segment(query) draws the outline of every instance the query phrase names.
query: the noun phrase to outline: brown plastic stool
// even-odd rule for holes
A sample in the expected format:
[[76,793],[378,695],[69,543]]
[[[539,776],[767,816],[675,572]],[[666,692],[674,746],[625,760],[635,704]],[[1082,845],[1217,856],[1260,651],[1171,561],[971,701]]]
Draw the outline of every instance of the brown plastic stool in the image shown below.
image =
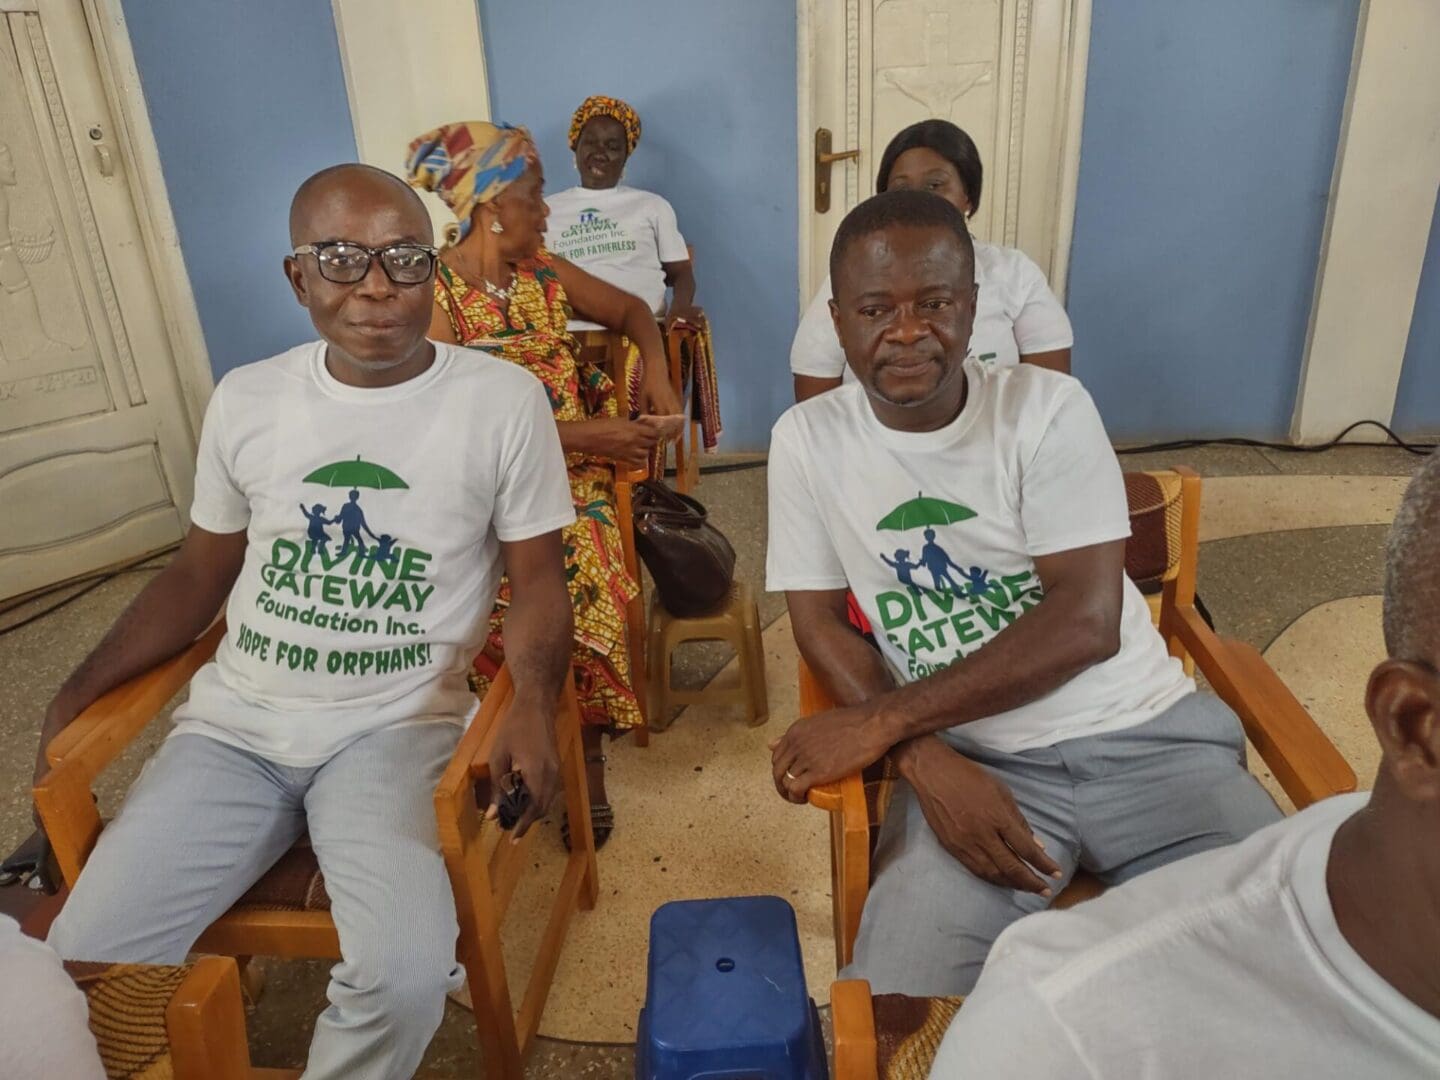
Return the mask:
[[[726,605],[711,615],[683,619],[671,614],[660,604],[658,594],[651,598],[648,628],[648,722],[652,730],[664,730],[670,723],[670,711],[673,706],[701,703],[712,704],[738,704],[746,708],[751,726],[761,725],[769,718],[761,630],[755,598],[749,584],[733,583]],[[741,687],[735,689],[674,690],[670,684],[670,660],[675,648],[684,643],[707,640],[722,640],[731,643],[740,662]]]

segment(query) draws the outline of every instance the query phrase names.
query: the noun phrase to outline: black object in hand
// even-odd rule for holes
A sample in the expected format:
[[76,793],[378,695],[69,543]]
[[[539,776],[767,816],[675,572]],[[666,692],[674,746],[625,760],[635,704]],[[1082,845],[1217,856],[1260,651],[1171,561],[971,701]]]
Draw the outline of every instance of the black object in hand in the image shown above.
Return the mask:
[[501,830],[512,830],[530,804],[531,796],[519,772],[510,772],[501,777],[501,793],[498,805],[498,819]]
[[32,890],[52,894],[57,890],[51,876],[51,851],[47,836],[43,831],[37,829],[8,857],[0,865],[0,887],[24,882]]

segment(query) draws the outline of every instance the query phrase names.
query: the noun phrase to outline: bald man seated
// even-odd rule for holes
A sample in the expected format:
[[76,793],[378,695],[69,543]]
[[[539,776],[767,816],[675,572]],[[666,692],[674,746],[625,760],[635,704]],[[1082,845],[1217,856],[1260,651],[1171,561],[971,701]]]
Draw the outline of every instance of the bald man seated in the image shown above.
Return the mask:
[[938,1080],[1057,1078],[1292,1077],[1321,1080],[1433,1078],[1440,1075],[1440,573],[1440,457],[1432,456],[1407,490],[1389,539],[1383,613],[1387,657],[1370,675],[1364,702],[1383,754],[1372,793],[1333,797],[1229,847],[1176,862],[1074,909],[1025,918],[1000,937],[976,986],[944,1039],[931,1075]]
[[307,831],[325,880],[342,950],[311,1045],[306,1078],[409,1078],[442,1019],[446,993],[460,985],[455,907],[438,846],[432,792],[478,702],[466,684],[503,573],[512,583],[506,649],[516,694],[490,761],[492,776],[518,770],[534,798],[516,834],[545,812],[559,788],[551,721],[568,671],[572,632],[560,530],[574,519],[563,455],[545,393],[536,379],[502,359],[427,340],[436,256],[428,214],[412,189],[381,170],[349,164],[322,171],[301,186],[292,207],[285,275],[321,339],[227,373],[210,399],[199,446],[191,529],[179,551],[59,690],[45,718],[36,778],[45,773],[44,744],[102,694],[186,648],[224,608],[228,630],[214,661],[198,671],[173,729],[104,831],[48,939],[64,959],[178,964],[207,926],[232,905]]

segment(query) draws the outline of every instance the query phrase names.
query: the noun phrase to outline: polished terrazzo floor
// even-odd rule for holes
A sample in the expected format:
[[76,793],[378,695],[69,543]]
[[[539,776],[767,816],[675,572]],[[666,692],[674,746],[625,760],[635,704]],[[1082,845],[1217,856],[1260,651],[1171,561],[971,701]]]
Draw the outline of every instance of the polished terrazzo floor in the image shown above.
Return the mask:
[[[765,745],[795,714],[795,654],[781,597],[766,595],[762,601],[771,720],[763,728],[749,728],[733,708],[693,706],[643,751],[624,741],[611,748],[611,784],[620,827],[600,858],[602,903],[574,921],[529,1069],[537,1077],[629,1077],[635,1018],[643,991],[648,916],[660,902],[683,897],[770,892],[787,898],[797,910],[811,990],[822,1003],[833,975],[826,824],[821,813],[781,803],[770,788]],[[1369,785],[1378,757],[1360,703],[1366,675],[1381,655],[1379,604],[1386,526],[1418,458],[1393,448],[1343,448],[1316,455],[1218,447],[1122,458],[1126,469],[1188,463],[1204,475],[1200,592],[1222,631],[1258,646]],[[3,629],[58,597],[0,616],[0,849],[7,852],[28,830],[27,784],[39,717],[48,696],[148,577],[135,573],[111,580],[51,615],[7,634]],[[297,1066],[303,1059],[311,1023],[324,1005],[326,962],[270,962],[266,992],[249,1021],[255,1064]],[[764,472],[756,469],[706,475],[698,494],[737,547],[739,574],[757,584],[763,579]],[[537,915],[563,854],[552,830],[531,846],[535,872],[518,895],[505,929],[512,973],[518,988],[541,928]],[[426,1077],[475,1076],[478,1057],[469,1016],[452,1006],[419,1074]],[[155,723],[101,783],[101,805],[112,809],[164,731]],[[695,645],[678,660],[677,681],[695,684],[730,679],[728,649]]]

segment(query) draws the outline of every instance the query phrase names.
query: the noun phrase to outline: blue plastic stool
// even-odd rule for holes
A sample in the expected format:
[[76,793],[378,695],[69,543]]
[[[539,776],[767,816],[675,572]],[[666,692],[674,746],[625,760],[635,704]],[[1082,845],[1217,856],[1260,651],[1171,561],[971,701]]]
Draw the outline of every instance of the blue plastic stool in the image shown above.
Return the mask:
[[829,1080],[817,1009],[807,992],[794,912],[788,903],[776,896],[669,902],[652,915],[646,1004],[639,1017],[636,1053],[636,1080],[691,1080],[743,1077],[752,1080]]

